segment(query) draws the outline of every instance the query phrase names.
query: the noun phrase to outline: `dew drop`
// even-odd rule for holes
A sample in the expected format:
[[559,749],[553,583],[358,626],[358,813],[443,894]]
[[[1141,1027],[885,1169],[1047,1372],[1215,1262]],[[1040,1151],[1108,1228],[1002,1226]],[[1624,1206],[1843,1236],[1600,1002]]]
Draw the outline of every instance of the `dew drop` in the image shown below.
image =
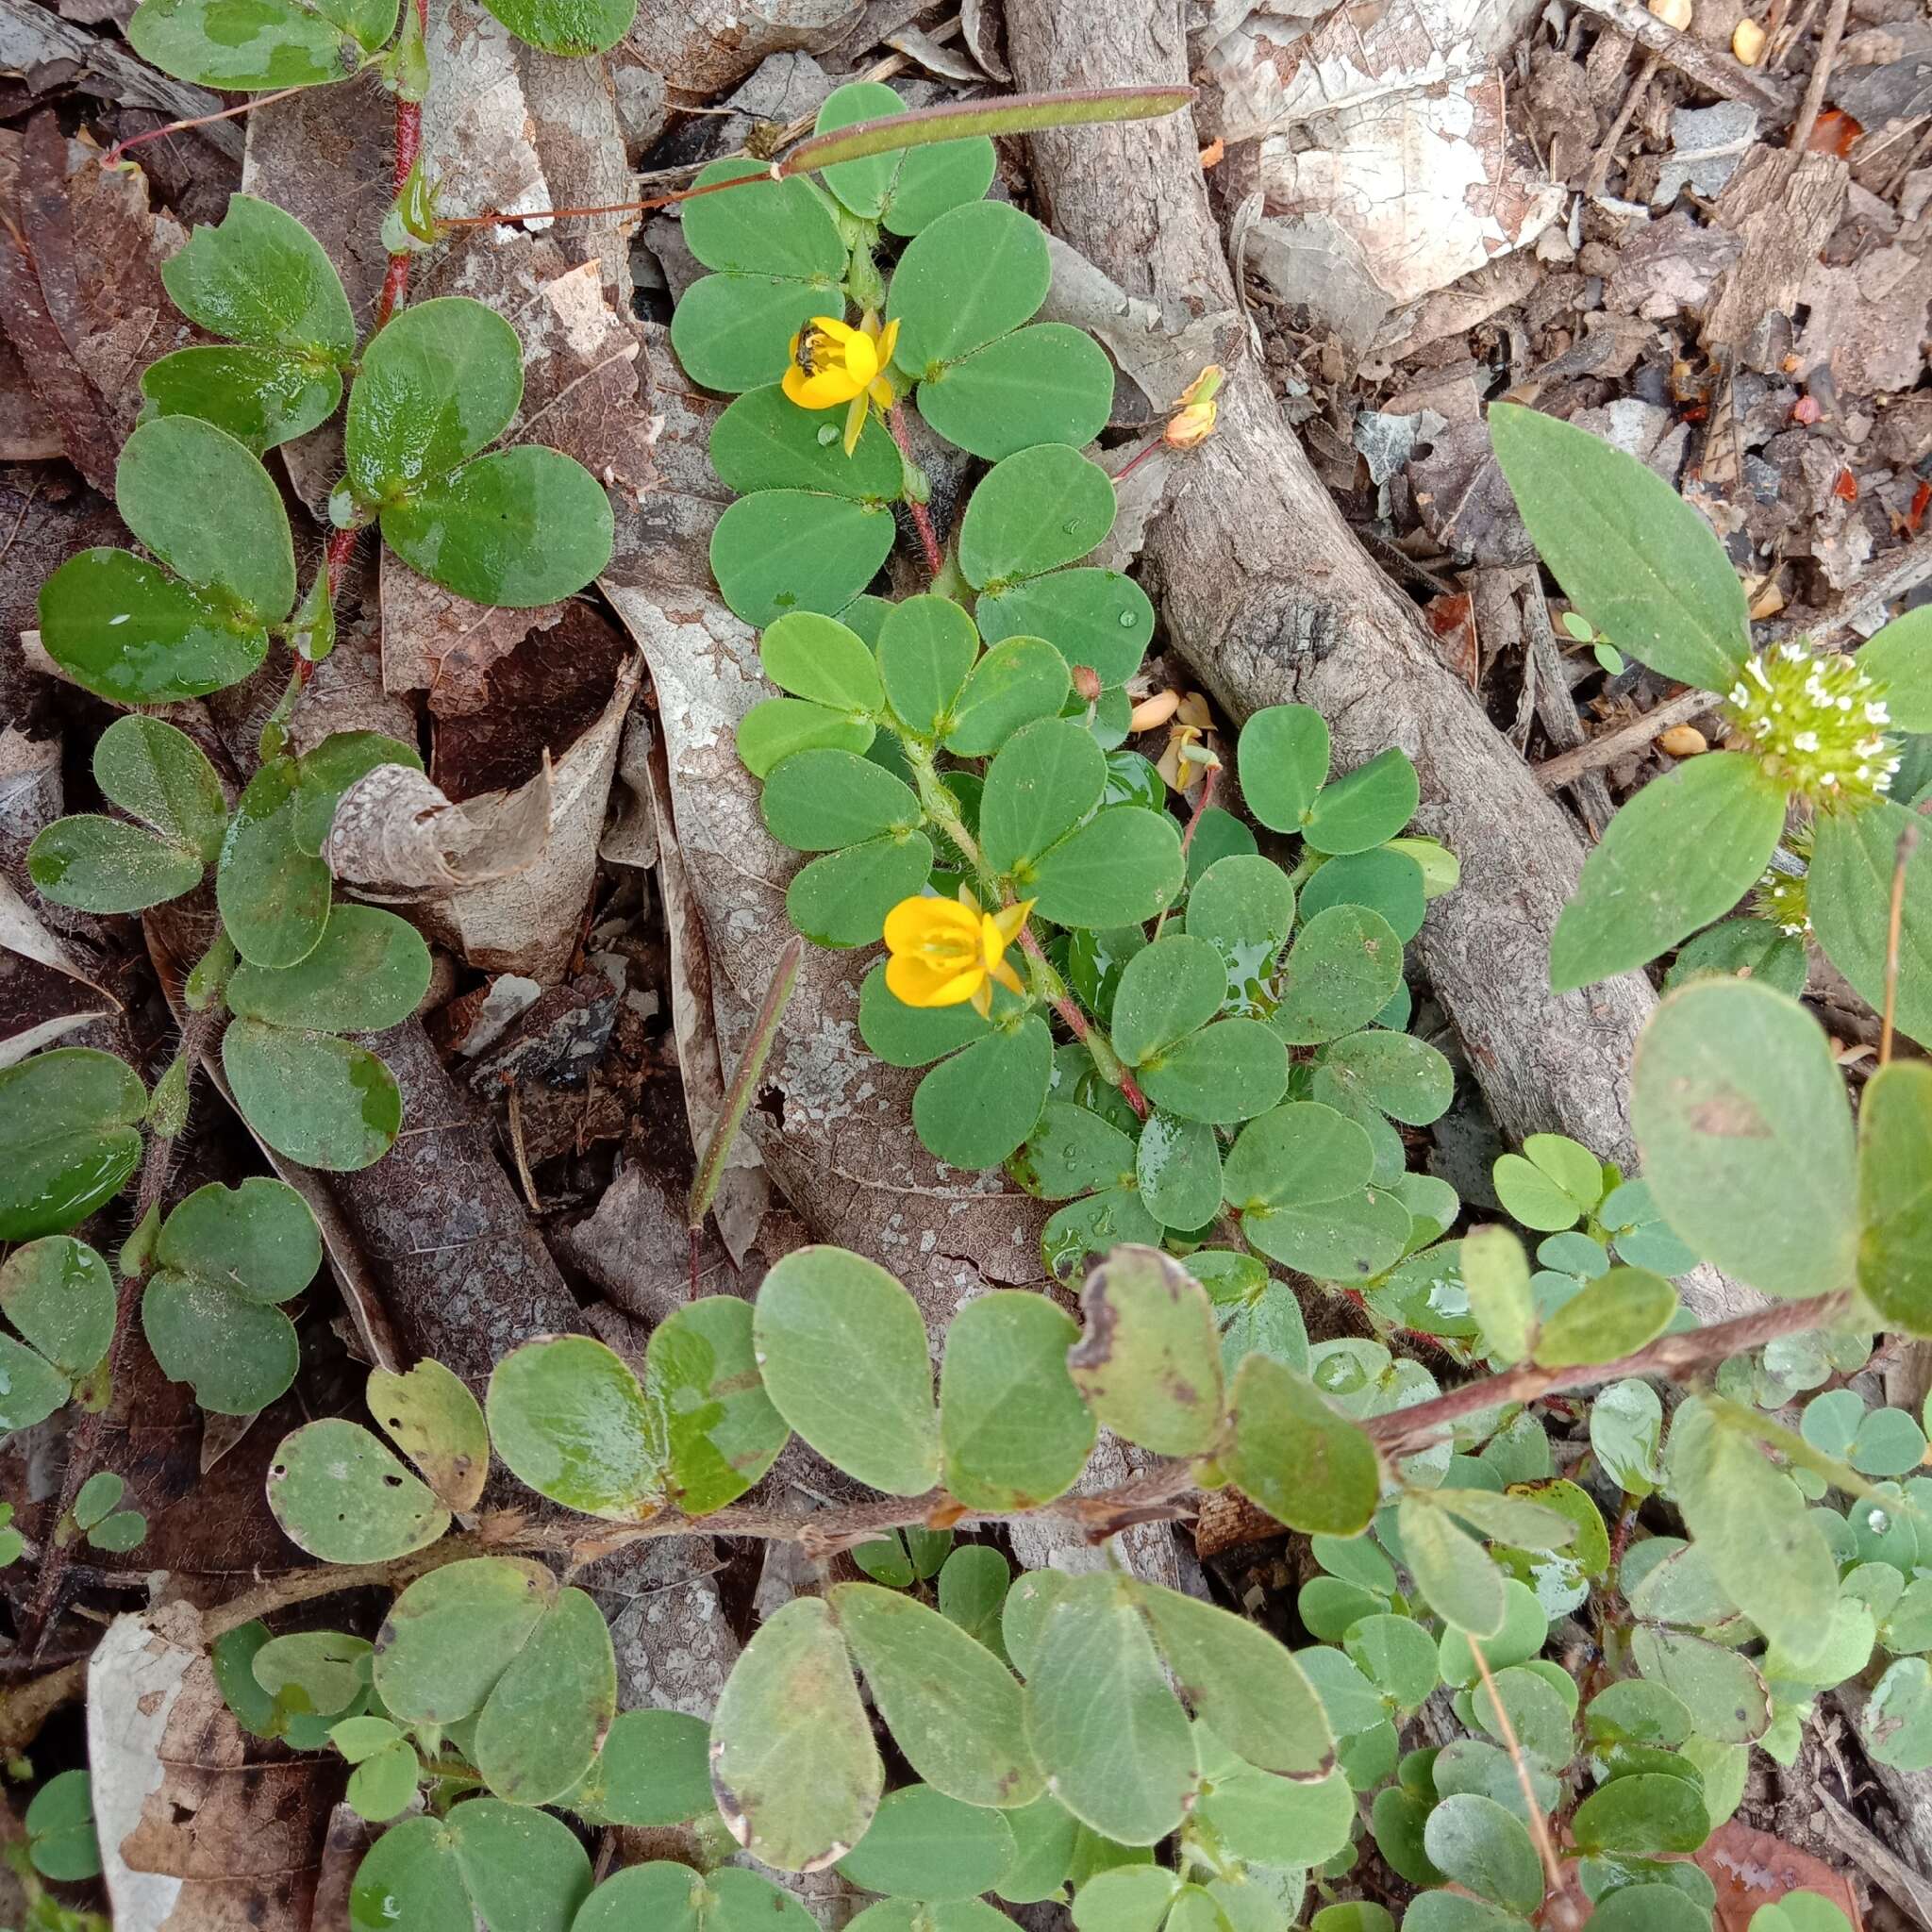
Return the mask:
[[1135,612],[1128,609],[1124,609],[1119,613],[1118,622],[1122,628],[1132,628],[1136,622]]
[[824,425],[816,431],[816,441],[821,447],[827,447],[839,441],[841,431],[834,425]]
[[1069,518],[1062,523],[1063,533],[1070,535],[1074,534],[1078,528],[1077,520]]
[[1888,1533],[1890,1527],[1890,1519],[1886,1511],[1877,1507],[1873,1507],[1867,1512],[1867,1525],[1874,1535],[1882,1536]]

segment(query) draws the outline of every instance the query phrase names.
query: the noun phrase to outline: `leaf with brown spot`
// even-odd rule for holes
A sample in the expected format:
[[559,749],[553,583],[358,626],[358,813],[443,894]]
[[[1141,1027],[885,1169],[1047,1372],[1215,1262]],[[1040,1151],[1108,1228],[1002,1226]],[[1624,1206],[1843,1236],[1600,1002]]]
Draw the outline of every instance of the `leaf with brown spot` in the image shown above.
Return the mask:
[[1164,1455],[1197,1455],[1209,1449],[1222,1430],[1224,1388],[1223,1363],[1212,1308],[1205,1289],[1176,1262],[1153,1248],[1123,1245],[1090,1274],[1080,1300],[1087,1331],[1067,1354],[1067,1368],[1099,1421],[1131,1441]]

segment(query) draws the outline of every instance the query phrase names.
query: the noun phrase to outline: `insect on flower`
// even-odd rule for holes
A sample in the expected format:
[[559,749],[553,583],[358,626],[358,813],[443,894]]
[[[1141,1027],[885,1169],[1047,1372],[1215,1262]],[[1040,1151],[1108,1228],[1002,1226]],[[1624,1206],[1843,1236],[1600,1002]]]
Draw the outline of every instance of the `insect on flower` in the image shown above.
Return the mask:
[[784,395],[803,408],[815,411],[848,403],[842,446],[849,457],[855,450],[870,407],[875,406],[883,416],[892,406],[896,393],[885,371],[891,361],[899,329],[896,319],[881,326],[876,313],[868,309],[857,328],[833,316],[814,316],[791,343],[791,359],[782,378]]

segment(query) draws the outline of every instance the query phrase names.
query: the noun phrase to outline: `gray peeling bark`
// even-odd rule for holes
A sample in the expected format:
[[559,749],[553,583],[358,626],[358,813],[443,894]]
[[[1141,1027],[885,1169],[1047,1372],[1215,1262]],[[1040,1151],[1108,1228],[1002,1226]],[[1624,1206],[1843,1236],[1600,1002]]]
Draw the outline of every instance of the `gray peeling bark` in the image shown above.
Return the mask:
[[[1352,768],[1392,741],[1409,752],[1422,776],[1421,824],[1461,857],[1462,887],[1433,905],[1420,941],[1423,962],[1455,1021],[1499,1124],[1509,1137],[1557,1129],[1621,1161],[1632,1157],[1625,1097],[1634,1039],[1654,1003],[1646,982],[1631,974],[1559,999],[1548,992],[1545,967],[1550,932],[1584,858],[1579,833],[1431,650],[1407,602],[1386,579],[1342,522],[1287,426],[1253,358],[1231,368],[1217,435],[1174,468],[1166,501],[1148,527],[1142,573],[1176,646],[1217,699],[1237,716],[1289,700],[1314,704],[1330,723],[1338,769]],[[1205,190],[1190,117],[1034,136],[1034,174],[1051,226],[1127,291],[1197,316],[1233,308],[1236,293]],[[1009,52],[1019,86],[1030,89],[1173,82],[1186,78],[1186,48],[1174,0],[1008,0]]]

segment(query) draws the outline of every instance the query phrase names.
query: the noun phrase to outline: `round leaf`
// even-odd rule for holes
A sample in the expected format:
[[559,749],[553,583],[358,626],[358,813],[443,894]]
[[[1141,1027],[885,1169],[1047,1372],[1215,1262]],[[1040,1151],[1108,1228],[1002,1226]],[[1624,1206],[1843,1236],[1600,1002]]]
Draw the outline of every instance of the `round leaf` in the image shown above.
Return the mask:
[[1046,242],[1039,224],[1008,204],[977,200],[933,220],[908,245],[892,274],[886,314],[900,325],[895,359],[899,368],[923,380],[1028,320],[1045,298],[1052,275]]
[[219,779],[205,755],[186,734],[156,718],[134,714],[116,719],[98,739],[92,761],[96,782],[109,800],[154,828],[171,842],[210,864],[218,858],[227,820],[227,806]]
[[1067,1352],[1080,1333],[1072,1318],[1038,1293],[996,1291],[964,1304],[948,1329],[941,1382],[940,1423],[943,1485],[968,1509],[1008,1511],[1036,1507],[1065,1492],[1078,1479],[1096,1439],[1096,1422],[1067,1369]]
[[628,1932],[644,1925],[658,1932],[809,1932],[816,1922],[796,1898],[756,1873],[724,1866],[701,1875],[687,1864],[658,1860],[620,1870],[597,1888],[572,1924],[571,1932]]
[[627,1365],[610,1348],[586,1336],[565,1336],[527,1342],[502,1358],[491,1374],[486,1400],[490,1437],[497,1454],[515,1475],[534,1491],[567,1507],[611,1521],[639,1522],[653,1514],[664,1496],[664,1428]]
[[346,1421],[329,1419],[308,1424],[282,1440],[269,1474],[268,1498],[278,1525],[299,1547],[329,1563],[383,1562],[426,1546],[446,1532],[452,1519],[434,1495],[369,1431]]
[[[999,591],[1010,584],[1075,561],[1095,547],[1112,527],[1116,509],[1112,480],[1104,471],[1067,444],[1047,443],[1025,449],[995,465],[973,493],[959,526],[958,554],[961,572],[975,589]],[[914,246],[931,242],[938,225]]]
[[1318,1044],[1357,1031],[1379,1015],[1402,984],[1402,943],[1381,915],[1359,907],[1330,907],[1308,920],[1294,941],[1284,970],[1281,1000],[1269,1023],[1290,1045]]
[[384,1833],[358,1868],[349,1899],[349,1932],[392,1932],[399,1924],[418,1932],[471,1932],[479,1923],[490,1932],[569,1932],[591,1889],[591,1860],[569,1827],[549,1814],[488,1797],[458,1804],[444,1820],[406,1819]]
[[1107,928],[1139,923],[1156,916],[1174,901],[1184,882],[1185,866],[1177,825],[1168,814],[1124,804],[1103,810],[1044,852],[1031,868],[1026,891],[1037,900],[1039,917],[1061,925]]
[[448,1725],[480,1712],[495,1686],[558,1597],[558,1586],[549,1571],[535,1560],[491,1557],[462,1559],[432,1571],[408,1587],[395,1601],[378,1635],[374,1654],[374,1684],[384,1707],[400,1723]]
[[1145,592],[1131,579],[1116,572],[1091,568],[1058,570],[978,597],[974,613],[982,637],[990,643],[1016,635],[1042,636],[1054,641],[1068,664],[1092,669],[1105,688],[1121,687],[1138,669],[1153,631],[1154,612]]
[[1036,860],[1091,811],[1102,796],[1108,775],[1105,756],[1089,732],[1074,720],[1044,720],[1017,733],[992,760],[987,772],[981,803],[979,831],[984,860],[997,874],[1011,874],[1023,862]]
[[886,1796],[864,1840],[838,1866],[842,1876],[863,1890],[938,1902],[970,1899],[995,1888],[1018,1856],[1013,1834],[998,1812],[952,1798],[927,1785],[912,1785]]
[[1257,820],[1273,830],[1299,833],[1329,770],[1330,736],[1324,720],[1313,708],[1297,704],[1266,708],[1253,715],[1241,729],[1238,751],[1239,772],[1243,798]]
[[492,1792],[513,1803],[532,1806],[552,1802],[575,1787],[589,1770],[616,1710],[617,1682],[613,1644],[601,1608],[582,1591],[565,1588],[558,1594],[490,1692],[475,1732],[475,1760]]
[[1206,1452],[1222,1431],[1223,1372],[1219,1339],[1206,1291],[1178,1263],[1152,1247],[1123,1246],[1091,1274],[1080,1296],[1085,1333],[1065,1358],[1074,1382],[1102,1424],[1156,1454],[1184,1456]]
[[1399,833],[1414,813],[1420,798],[1419,780],[1411,761],[1399,747],[1390,747],[1356,770],[1322,787],[1302,817],[1300,828],[1309,848],[1331,855],[1365,852]]
[[62,1048],[38,1055],[0,1071],[0,1241],[24,1241],[73,1227],[118,1191],[142,1157],[142,1141],[136,1125],[147,1113],[147,1093],[131,1069],[115,1056],[88,1048]]
[[558,1802],[591,1823],[642,1826],[667,1826],[708,1816],[713,1807],[708,1770],[708,1724],[702,1719],[667,1708],[621,1711],[612,1721],[597,1758],[582,1783]]
[[735,1295],[716,1295],[687,1303],[660,1323],[651,1334],[646,1359],[646,1393],[661,1417],[666,1439],[667,1486],[673,1501],[689,1515],[701,1515],[728,1505],[753,1487],[777,1458],[790,1432],[762,1387],[754,1344],[752,1306]]
[[1329,1406],[1307,1376],[1257,1354],[1242,1361],[1232,1385],[1233,1444],[1222,1460],[1230,1478],[1253,1502],[1291,1528],[1341,1537],[1358,1536],[1374,1516],[1380,1491],[1380,1469],[1374,1444],[1366,1433]]
[[217,874],[217,900],[225,926],[243,959],[263,967],[287,968],[305,958],[319,944],[329,917],[332,886],[328,868],[318,856],[301,850],[296,836],[302,814],[300,774],[293,760],[282,757],[265,762],[251,780],[229,824]]
[[1143,1127],[1136,1152],[1136,1175],[1141,1195],[1151,1214],[1166,1226],[1188,1230],[1205,1227],[1220,1210],[1223,1191],[1221,1158],[1212,1125],[1157,1110]]
[[775,839],[798,851],[833,851],[886,833],[908,831],[923,823],[924,813],[911,788],[876,763],[845,751],[816,750],[800,753],[775,767],[764,785],[760,804],[766,825]]
[[1548,1368],[1602,1364],[1630,1355],[1665,1331],[1679,1307],[1676,1291],[1667,1280],[1641,1269],[1619,1267],[1585,1287],[1544,1323],[1532,1351],[1539,1365]]
[[127,38],[142,58],[164,72],[208,88],[255,91],[328,84],[344,79],[362,50],[319,12],[291,0],[143,0],[127,25]]
[[562,57],[578,57],[604,52],[624,38],[636,15],[636,0],[487,0],[488,9],[521,41],[546,53]]
[[1226,974],[1221,956],[1208,941],[1184,933],[1161,938],[1130,958],[1121,973],[1113,1005],[1113,1041],[1116,1051],[1128,1065],[1138,1067],[1161,1049],[1193,1032],[1217,1015],[1226,992]]
[[[944,740],[948,749],[963,757],[988,756],[1004,744],[1021,726],[1058,714],[1070,688],[1067,665],[1055,647],[1039,638],[1014,637],[992,646],[974,667],[953,706]],[[882,632],[881,650],[891,633]]]
[[726,605],[749,625],[765,625],[791,611],[837,612],[864,589],[891,549],[896,527],[889,510],[818,491],[788,489],[764,491],[732,503],[713,530],[709,554],[712,572]]
[[112,818],[85,813],[58,820],[36,836],[27,853],[27,873],[35,887],[52,903],[91,912],[135,913],[192,891],[201,881],[205,866],[200,858],[147,830]]
[[1278,1037],[1259,1022],[1238,1017],[1219,1021],[1183,1039],[1147,1060],[1140,1070],[1140,1084],[1156,1106],[1189,1119],[1226,1123],[1253,1118],[1276,1106],[1288,1085],[1288,1056]]
[[431,966],[428,949],[414,927],[397,916],[373,907],[346,904],[333,908],[319,944],[296,964],[277,971],[243,961],[231,975],[225,992],[234,1013],[275,1026],[337,1031],[376,1031],[395,1024],[416,1009],[428,987]]
[[142,394],[155,415],[192,416],[214,424],[257,456],[320,426],[332,416],[341,398],[341,378],[333,369],[316,370],[311,363],[281,350],[213,345],[186,348],[148,365],[141,376]]
[[939,1463],[939,1436],[924,1324],[909,1293],[877,1265],[836,1247],[808,1246],[785,1257],[766,1276],[756,1302],[754,1334],[766,1391],[787,1423],[813,1448],[856,1479],[890,1494],[919,1495],[935,1485]]
[[332,1172],[353,1172],[371,1165],[388,1152],[402,1125],[402,1094],[387,1065],[365,1048],[330,1034],[291,1031],[240,1017],[230,1022],[222,1041],[223,1068],[240,1108],[251,1126],[276,1150],[302,1164]]
[[308,1286],[322,1262],[322,1240],[315,1218],[299,1193],[284,1182],[251,1176],[233,1189],[213,1182],[186,1196],[166,1217],[154,1244],[156,1267],[198,1280],[251,1301],[269,1304],[286,1301]]
[[714,162],[699,173],[692,185],[700,190],[726,180],[746,180],[753,185],[689,199],[681,209],[684,241],[695,258],[708,268],[773,276],[823,279],[827,288],[844,273],[847,253],[828,207],[809,182],[797,176],[772,182],[766,164],[741,158]]
[[1106,355],[1084,329],[1052,322],[1020,328],[928,376],[917,389],[919,413],[943,440],[995,463],[1036,443],[1061,443],[1077,448],[1086,444],[1107,425],[1113,398],[1113,373]]
[[[70,1377],[84,1377],[103,1360],[113,1340],[116,1305],[114,1286],[104,1259],[91,1247],[69,1237],[46,1237],[17,1248],[0,1267],[0,1311],[31,1346]],[[1072,1318],[1064,1318],[1071,1336]]]
[[888,502],[900,496],[905,479],[902,460],[889,432],[869,414],[851,456],[843,447],[843,408],[809,411],[793,403],[775,382],[740,395],[719,417],[710,434],[709,452],[713,468],[728,489],[741,495],[772,489],[813,490],[863,502]]
[[365,1393],[371,1415],[422,1474],[444,1507],[453,1511],[470,1511],[479,1503],[488,1473],[491,1447],[483,1411],[465,1384],[441,1362],[426,1357],[403,1374],[372,1369]]
[[1038,1124],[1051,1080],[1053,1050],[1050,1031],[1037,1013],[1029,1013],[1012,1029],[995,1031],[933,1069],[921,1082],[913,1099],[913,1120],[923,1143],[941,1159],[966,1171],[996,1166],[1024,1142]]
[[880,939],[886,915],[903,899],[916,895],[927,885],[933,867],[932,842],[921,833],[901,833],[870,840],[817,858],[795,874],[787,891],[787,911],[794,926],[816,943],[832,948],[871,944]]
[[175,306],[205,329],[230,341],[294,351],[311,351],[338,361],[354,354],[358,334],[342,282],[322,245],[300,222],[269,201],[234,192],[220,225],[196,226],[186,245],[160,266],[162,282]]

